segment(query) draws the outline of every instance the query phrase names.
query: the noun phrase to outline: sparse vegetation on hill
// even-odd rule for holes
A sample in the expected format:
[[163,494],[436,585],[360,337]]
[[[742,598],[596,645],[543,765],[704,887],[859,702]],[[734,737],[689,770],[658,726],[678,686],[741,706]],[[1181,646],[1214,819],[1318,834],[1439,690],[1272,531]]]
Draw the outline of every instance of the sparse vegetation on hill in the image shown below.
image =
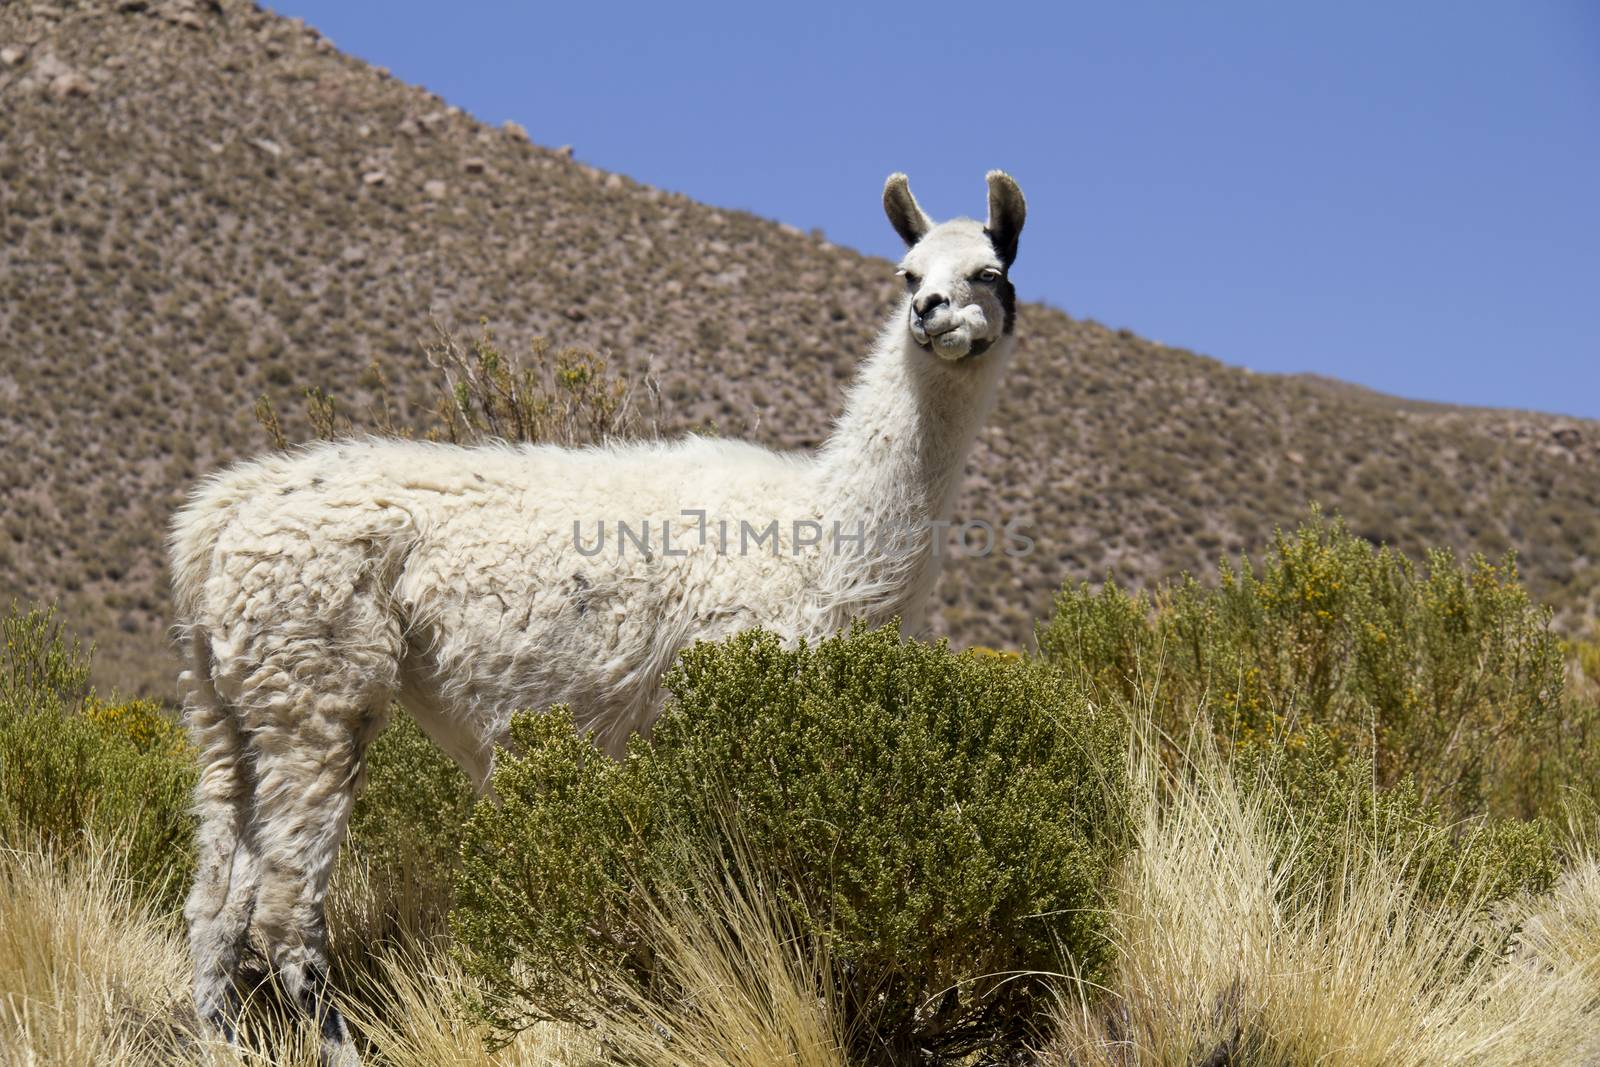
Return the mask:
[[[174,673],[161,546],[165,523],[187,484],[264,444],[249,415],[263,392],[275,401],[290,439],[307,436],[299,389],[319,385],[346,411],[364,413],[374,394],[366,369],[380,357],[397,419],[415,425],[433,406],[432,319],[466,337],[487,314],[504,350],[519,353],[535,336],[595,351],[624,380],[659,379],[666,432],[709,425],[785,448],[817,444],[897,287],[887,265],[743,213],[718,210],[593,168],[461,113],[436,97],[344,55],[313,30],[239,2],[67,0],[0,7],[0,259],[0,594],[60,604],[64,619],[97,644],[96,681],[131,693],[170,695]],[[979,440],[957,514],[996,522],[1021,518],[1038,544],[1030,556],[959,560],[945,572],[933,625],[959,642],[1021,648],[1063,577],[1143,588],[1264,540],[1314,500],[1344,515],[1353,532],[1419,558],[1428,544],[1499,558],[1512,548],[1531,591],[1569,624],[1593,608],[1600,567],[1600,427],[1584,421],[1405,402],[1318,379],[1259,376],[1033,304],[1020,309],[1019,352],[1002,408]]]

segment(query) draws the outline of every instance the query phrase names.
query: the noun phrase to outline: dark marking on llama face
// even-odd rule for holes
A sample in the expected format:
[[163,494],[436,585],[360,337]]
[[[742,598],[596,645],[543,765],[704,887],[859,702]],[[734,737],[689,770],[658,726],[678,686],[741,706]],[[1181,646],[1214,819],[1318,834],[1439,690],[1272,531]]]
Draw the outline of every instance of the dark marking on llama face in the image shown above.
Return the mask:
[[1004,315],[1002,335],[1011,335],[1014,330],[1016,311],[1016,295],[1014,287],[1008,277],[1002,276],[1001,280],[996,285],[996,291],[1001,303]]
[[[1002,334],[1007,335],[1013,334],[1016,312],[1016,293],[1007,273],[1003,273],[995,285],[996,293],[1001,303],[1004,315]],[[984,233],[996,255],[1008,269],[1014,260],[1016,252],[1016,242],[1011,243],[1009,257],[999,245],[993,232],[985,227]]]

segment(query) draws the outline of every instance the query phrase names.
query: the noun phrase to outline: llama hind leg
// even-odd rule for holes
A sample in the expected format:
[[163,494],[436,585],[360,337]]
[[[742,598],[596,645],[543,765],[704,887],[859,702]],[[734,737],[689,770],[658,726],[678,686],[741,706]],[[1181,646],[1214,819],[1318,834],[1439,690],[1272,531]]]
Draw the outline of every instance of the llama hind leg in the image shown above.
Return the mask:
[[179,679],[186,686],[185,720],[199,756],[200,771],[195,790],[195,807],[198,818],[196,876],[184,909],[190,939],[195,1007],[202,1022],[232,1039],[237,1006],[234,979],[248,930],[254,898],[254,861],[246,836],[252,781],[245,755],[245,743],[236,714],[223,703],[212,683],[206,636],[197,633],[192,639],[194,663]]
[[250,836],[257,853],[258,880],[252,922],[265,947],[275,977],[288,998],[319,1026],[325,1062],[339,1065],[359,1063],[342,1016],[328,998],[329,962],[324,904],[330,880],[347,826],[363,767],[366,746],[381,727],[388,700],[364,694],[354,700],[321,690],[303,695],[308,711],[297,719],[257,730],[250,740],[257,774]]

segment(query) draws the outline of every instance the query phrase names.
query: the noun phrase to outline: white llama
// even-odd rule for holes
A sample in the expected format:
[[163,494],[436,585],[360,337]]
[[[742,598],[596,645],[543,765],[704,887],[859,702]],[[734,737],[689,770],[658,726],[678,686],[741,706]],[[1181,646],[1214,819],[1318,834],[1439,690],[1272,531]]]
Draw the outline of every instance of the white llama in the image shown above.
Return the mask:
[[940,560],[935,535],[951,513],[962,469],[1011,351],[1015,293],[1008,277],[1026,212],[1021,190],[1006,173],[988,173],[988,224],[964,218],[933,224],[898,173],[887,179],[883,206],[909,249],[899,267],[908,291],[866,359],[831,438],[814,457],[706,438],[577,449],[502,444],[472,448],[377,439],[332,442],[236,465],[205,480],[174,519],[170,550],[176,605],[189,648],[185,712],[200,753],[198,875],[187,905],[199,1016],[230,1035],[237,1002],[232,980],[248,930],[255,929],[285,990],[319,1020],[329,1061],[356,1063],[343,1020],[323,1000],[326,971],[323,901],[363,768],[364,753],[397,701],[482,789],[513,711],[565,702],[603,750],[619,755],[630,732],[649,726],[660,706],[659,678],[686,644],[761,625],[792,640],[826,635],[856,617],[919,630]]

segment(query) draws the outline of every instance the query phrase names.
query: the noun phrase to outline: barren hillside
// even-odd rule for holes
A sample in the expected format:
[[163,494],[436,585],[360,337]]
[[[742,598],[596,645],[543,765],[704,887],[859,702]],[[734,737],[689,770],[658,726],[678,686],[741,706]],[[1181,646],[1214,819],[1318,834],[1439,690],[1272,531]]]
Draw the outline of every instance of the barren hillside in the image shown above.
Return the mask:
[[[674,425],[714,424],[786,448],[817,444],[856,363],[897,291],[889,265],[748,214],[719,210],[594,169],[513,129],[489,128],[434,96],[340,53],[312,29],[236,2],[23,3],[0,2],[0,596],[59,601],[75,627],[95,639],[100,684],[168,696],[173,689],[162,537],[167,516],[196,476],[267,445],[250,412],[263,392],[294,413],[299,386],[322,384],[359,409],[363,370],[380,356],[396,389],[419,404],[433,382],[420,346],[433,320],[464,330],[486,317],[509,348],[535,337],[596,348],[633,375],[653,367]],[[1343,513],[1359,533],[1414,551],[1434,542],[1496,555],[1515,548],[1534,591],[1574,618],[1593,609],[1600,582],[1600,423],[1408,402],[1324,380],[1256,375],[1033,304],[1019,310],[1020,347],[1005,401],[974,452],[960,515],[1026,522],[1037,543],[1032,555],[955,561],[940,587],[936,626],[959,641],[1018,647],[1062,579],[1151,581],[1258,543],[1314,500]],[[1049,180],[1025,181],[1034,198],[1053,195]]]

